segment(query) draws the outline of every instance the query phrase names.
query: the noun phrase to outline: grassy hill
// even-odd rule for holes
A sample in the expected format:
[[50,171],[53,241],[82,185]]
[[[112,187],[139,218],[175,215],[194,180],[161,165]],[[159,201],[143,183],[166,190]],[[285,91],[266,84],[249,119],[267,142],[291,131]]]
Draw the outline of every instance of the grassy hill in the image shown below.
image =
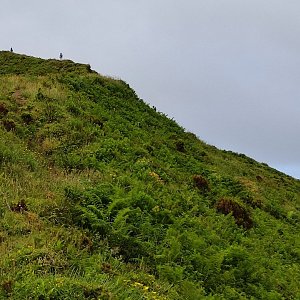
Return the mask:
[[89,65],[76,64],[70,61],[46,60],[0,51],[0,295],[0,299],[235,299],[300,299],[300,242],[299,235],[300,181],[279,172],[244,155],[220,150],[201,141],[194,134],[187,132],[174,121],[148,105],[123,81],[102,76],[91,70]]

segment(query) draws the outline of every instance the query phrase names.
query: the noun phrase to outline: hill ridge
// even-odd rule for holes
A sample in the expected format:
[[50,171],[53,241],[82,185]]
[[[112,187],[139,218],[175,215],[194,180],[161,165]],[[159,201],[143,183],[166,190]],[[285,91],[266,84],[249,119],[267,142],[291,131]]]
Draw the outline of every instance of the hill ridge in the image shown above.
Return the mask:
[[46,59],[38,58],[34,57],[7,51],[0,51],[0,66],[1,64],[0,74],[33,75],[40,76],[49,74],[58,73],[65,73],[72,72],[80,74],[97,73],[93,70],[91,70],[90,64],[82,64],[76,63],[71,60]]

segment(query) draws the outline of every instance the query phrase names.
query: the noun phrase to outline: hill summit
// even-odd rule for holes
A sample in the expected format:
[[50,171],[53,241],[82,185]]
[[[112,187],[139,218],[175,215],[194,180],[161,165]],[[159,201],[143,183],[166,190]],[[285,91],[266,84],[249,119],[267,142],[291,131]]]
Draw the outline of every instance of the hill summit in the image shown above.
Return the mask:
[[0,299],[227,299],[298,299],[300,295],[300,246],[299,235],[300,181],[284,174],[241,154],[220,150],[203,142],[192,133],[186,131],[173,120],[145,103],[125,82],[100,75],[88,65],[78,64],[68,60],[48,60],[2,51],[0,55],[0,217]]
[[72,72],[78,74],[97,73],[94,71],[92,71],[90,65],[86,64],[82,64],[76,63],[70,60],[62,60],[48,59],[46,60],[39,58],[18,54],[6,51],[0,51],[0,63],[1,67],[0,72],[1,75],[7,74],[26,75],[32,75],[39,76],[52,74],[57,73],[70,73]]

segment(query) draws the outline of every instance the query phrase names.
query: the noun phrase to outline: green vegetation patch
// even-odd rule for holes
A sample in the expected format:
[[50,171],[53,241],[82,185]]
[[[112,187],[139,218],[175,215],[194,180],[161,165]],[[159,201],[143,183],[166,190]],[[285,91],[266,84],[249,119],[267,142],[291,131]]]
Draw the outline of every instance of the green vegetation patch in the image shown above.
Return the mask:
[[174,121],[141,100],[126,82],[98,75],[87,66],[67,61],[46,60],[0,51],[0,197],[0,298],[7,299],[294,299],[300,298],[300,246],[299,241],[300,199],[300,182],[244,155],[220,150],[203,142],[193,134],[187,132]]

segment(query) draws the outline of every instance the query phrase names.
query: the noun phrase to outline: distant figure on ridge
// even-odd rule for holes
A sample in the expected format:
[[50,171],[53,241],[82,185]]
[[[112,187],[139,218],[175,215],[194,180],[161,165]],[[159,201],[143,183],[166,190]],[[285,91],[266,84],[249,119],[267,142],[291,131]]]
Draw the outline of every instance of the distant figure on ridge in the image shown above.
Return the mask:
[[13,48],[10,48],[10,52],[13,52]]
[[60,60],[62,60],[63,56],[63,54],[61,52],[59,56]]

